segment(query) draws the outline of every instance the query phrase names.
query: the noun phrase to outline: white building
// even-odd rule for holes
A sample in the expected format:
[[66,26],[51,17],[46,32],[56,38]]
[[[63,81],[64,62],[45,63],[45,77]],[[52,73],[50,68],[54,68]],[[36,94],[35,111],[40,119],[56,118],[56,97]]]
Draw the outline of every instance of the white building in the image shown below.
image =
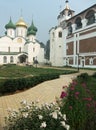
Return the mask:
[[0,64],[14,64],[21,63],[30,64],[34,64],[32,63],[36,60],[40,63],[44,62],[44,49],[41,45],[36,39],[36,35],[37,29],[34,25],[33,20],[31,25],[29,28],[21,16],[19,20],[16,24],[16,25],[12,23],[11,17],[9,23],[5,25],[6,30],[5,35],[5,36],[0,37]]
[[69,5],[68,0],[66,0],[65,4],[65,8],[61,11],[57,18],[58,20],[58,25],[50,29],[50,61],[53,67],[54,66],[65,66],[80,67],[86,67],[95,68],[96,66],[96,4],[79,13],[75,15],[73,10],[70,9]]

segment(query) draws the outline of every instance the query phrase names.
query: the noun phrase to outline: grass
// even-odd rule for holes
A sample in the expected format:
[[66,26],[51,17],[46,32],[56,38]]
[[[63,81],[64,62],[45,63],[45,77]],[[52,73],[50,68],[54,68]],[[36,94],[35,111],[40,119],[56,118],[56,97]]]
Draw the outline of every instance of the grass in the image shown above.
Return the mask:
[[52,74],[50,75],[56,74],[54,75],[68,74],[76,72],[77,71],[71,70],[66,70],[62,69],[64,70],[57,68],[59,69],[53,68],[41,68],[37,67],[36,69],[36,67],[24,66],[10,65],[2,65],[4,66],[0,66],[0,85],[1,89],[3,85],[8,79],[10,80],[19,78],[18,79],[18,80],[23,78],[27,78],[31,76],[31,77],[34,76],[47,75]]
[[1,77],[10,78],[15,78],[24,77],[30,75],[36,76],[42,74],[46,74],[57,73],[61,74],[68,73],[66,74],[71,73],[75,71],[65,70],[58,69],[46,68],[38,68],[26,66],[21,66],[11,65],[7,65],[5,66],[1,66],[0,69],[0,77],[3,78]]

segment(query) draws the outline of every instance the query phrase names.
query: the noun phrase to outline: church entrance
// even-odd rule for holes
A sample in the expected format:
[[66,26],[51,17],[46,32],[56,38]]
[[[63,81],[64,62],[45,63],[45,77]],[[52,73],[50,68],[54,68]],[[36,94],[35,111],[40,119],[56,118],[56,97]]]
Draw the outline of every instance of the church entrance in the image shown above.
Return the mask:
[[18,57],[18,62],[22,64],[23,63],[27,63],[28,56],[27,56],[23,54]]

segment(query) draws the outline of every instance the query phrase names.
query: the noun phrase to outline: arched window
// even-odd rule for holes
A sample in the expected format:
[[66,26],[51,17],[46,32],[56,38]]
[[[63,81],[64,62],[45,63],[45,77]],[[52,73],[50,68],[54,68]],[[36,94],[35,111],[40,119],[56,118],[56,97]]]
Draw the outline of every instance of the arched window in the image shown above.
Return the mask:
[[18,38],[17,41],[18,43],[22,43],[22,39],[20,38]]
[[72,34],[72,23],[70,23],[72,22],[68,23],[67,28],[68,26],[68,36]]
[[10,63],[13,63],[14,61],[14,59],[12,55],[10,58]]
[[61,39],[62,35],[62,33],[61,30],[58,34],[58,38],[59,36]]
[[82,28],[82,24],[81,19],[79,16],[75,21],[76,27],[76,29],[78,29]]
[[7,57],[5,55],[3,58],[3,63],[7,63]]
[[33,48],[33,52],[35,52],[35,48]]
[[12,35],[12,30],[10,30],[10,35]]
[[92,10],[91,10],[86,14],[85,18],[87,19],[87,25],[89,25],[95,23],[95,18],[94,13],[96,13]]
[[89,64],[92,65],[93,65],[93,58],[90,58],[89,60]]
[[19,47],[19,51],[21,54],[21,47]]

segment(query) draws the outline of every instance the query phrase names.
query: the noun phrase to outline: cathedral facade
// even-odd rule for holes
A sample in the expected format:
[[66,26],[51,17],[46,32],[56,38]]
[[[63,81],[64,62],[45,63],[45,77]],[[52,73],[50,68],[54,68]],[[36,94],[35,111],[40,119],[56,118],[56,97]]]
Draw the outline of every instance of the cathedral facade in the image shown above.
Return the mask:
[[20,17],[20,18],[16,24],[15,23],[14,25],[10,17],[9,23],[5,25],[6,31],[4,36],[0,37],[0,64],[31,64],[31,65],[35,62],[33,61],[38,61],[40,63],[44,62],[44,48],[40,43],[40,42],[36,40],[36,35],[37,29],[34,25],[33,20],[30,26],[28,28],[28,26],[24,20],[23,21],[23,17]]
[[70,66],[75,67],[96,68],[96,4],[79,13],[75,15],[75,11],[70,9],[68,0],[66,0],[65,4],[65,8],[61,11],[57,18],[58,20],[58,25],[50,29],[50,61],[53,67],[54,66]]

